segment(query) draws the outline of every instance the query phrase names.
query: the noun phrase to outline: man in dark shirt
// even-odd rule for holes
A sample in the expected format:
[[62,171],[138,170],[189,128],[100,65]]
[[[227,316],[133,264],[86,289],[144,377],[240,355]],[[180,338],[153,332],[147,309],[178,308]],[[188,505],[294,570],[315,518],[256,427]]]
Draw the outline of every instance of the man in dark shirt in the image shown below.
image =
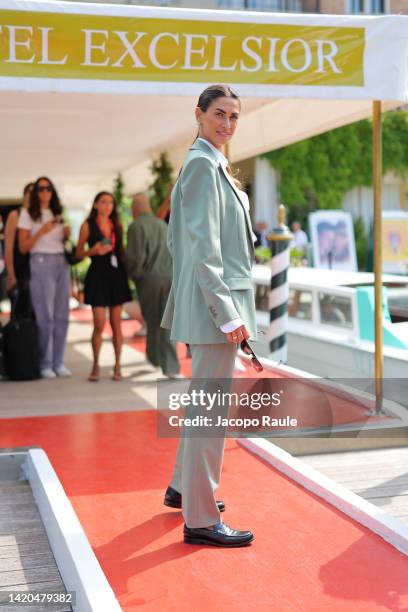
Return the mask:
[[128,228],[127,245],[127,262],[129,275],[135,282],[140,302],[141,310],[147,326],[146,349],[147,358],[155,366],[160,366],[164,374],[170,378],[180,378],[180,365],[177,357],[175,343],[170,341],[170,332],[160,327],[160,324],[171,286],[172,274],[172,261],[167,245],[167,226],[164,221],[155,217],[145,194],[140,193],[135,195],[133,199],[132,210],[133,221]]

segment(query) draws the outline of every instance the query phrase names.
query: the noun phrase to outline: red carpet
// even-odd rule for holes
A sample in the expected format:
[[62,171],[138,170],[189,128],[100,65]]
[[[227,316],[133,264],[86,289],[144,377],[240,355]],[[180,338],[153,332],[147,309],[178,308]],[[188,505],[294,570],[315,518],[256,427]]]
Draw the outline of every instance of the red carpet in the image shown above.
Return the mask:
[[39,445],[46,451],[74,507],[98,558],[125,612],[148,611],[160,612],[207,611],[212,612],[247,611],[254,608],[275,612],[378,612],[408,610],[408,563],[405,557],[372,533],[335,510],[229,440],[227,444],[220,497],[227,503],[225,521],[235,527],[251,528],[257,538],[249,548],[226,550],[186,545],[181,541],[182,514],[162,507],[163,493],[170,477],[177,440],[156,438],[154,412],[91,414],[42,418],[6,419],[1,421],[0,447]]

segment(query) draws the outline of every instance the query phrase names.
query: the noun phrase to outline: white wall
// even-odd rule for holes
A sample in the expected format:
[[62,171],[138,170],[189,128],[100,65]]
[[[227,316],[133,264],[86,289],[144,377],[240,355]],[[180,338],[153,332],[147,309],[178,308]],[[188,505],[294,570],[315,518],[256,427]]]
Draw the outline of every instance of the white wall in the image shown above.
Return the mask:
[[267,160],[257,157],[255,161],[254,192],[254,203],[255,207],[254,214],[254,226],[258,222],[264,221],[268,223],[270,230],[277,226],[277,208],[279,203],[278,198],[278,174]]

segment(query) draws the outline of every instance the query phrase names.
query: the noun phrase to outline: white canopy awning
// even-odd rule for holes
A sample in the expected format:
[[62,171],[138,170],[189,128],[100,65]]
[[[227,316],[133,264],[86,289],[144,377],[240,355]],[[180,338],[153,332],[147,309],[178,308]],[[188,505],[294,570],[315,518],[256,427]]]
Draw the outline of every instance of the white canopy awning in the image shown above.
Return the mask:
[[384,101],[383,108],[393,108],[408,101],[408,17],[396,16],[368,17],[262,13],[67,3],[3,0],[0,11],[0,197],[19,197],[23,184],[41,174],[47,174],[55,180],[68,204],[86,203],[101,185],[111,187],[111,179],[119,170],[124,173],[127,189],[131,191],[145,187],[148,176],[147,167],[152,157],[167,149],[174,163],[179,164],[195,135],[194,108],[198,95],[207,84],[228,81],[242,97],[243,110],[238,129],[231,146],[232,161],[238,161],[370,115],[372,99]]

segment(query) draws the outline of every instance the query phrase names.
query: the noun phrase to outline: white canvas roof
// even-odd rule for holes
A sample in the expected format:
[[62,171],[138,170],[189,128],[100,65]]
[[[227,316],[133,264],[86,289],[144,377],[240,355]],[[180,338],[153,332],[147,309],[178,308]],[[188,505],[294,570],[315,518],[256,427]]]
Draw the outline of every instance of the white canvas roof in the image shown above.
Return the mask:
[[0,198],[19,197],[24,183],[44,173],[57,182],[67,204],[87,204],[97,189],[111,186],[112,177],[121,170],[128,192],[144,188],[149,180],[148,166],[153,156],[166,149],[177,167],[195,136],[194,108],[198,95],[208,83],[229,82],[242,96],[242,114],[237,132],[231,145],[231,159],[235,162],[371,115],[371,100],[383,100],[383,109],[394,108],[408,101],[408,17],[396,16],[368,17],[262,13],[67,3],[3,0],[0,13]]

